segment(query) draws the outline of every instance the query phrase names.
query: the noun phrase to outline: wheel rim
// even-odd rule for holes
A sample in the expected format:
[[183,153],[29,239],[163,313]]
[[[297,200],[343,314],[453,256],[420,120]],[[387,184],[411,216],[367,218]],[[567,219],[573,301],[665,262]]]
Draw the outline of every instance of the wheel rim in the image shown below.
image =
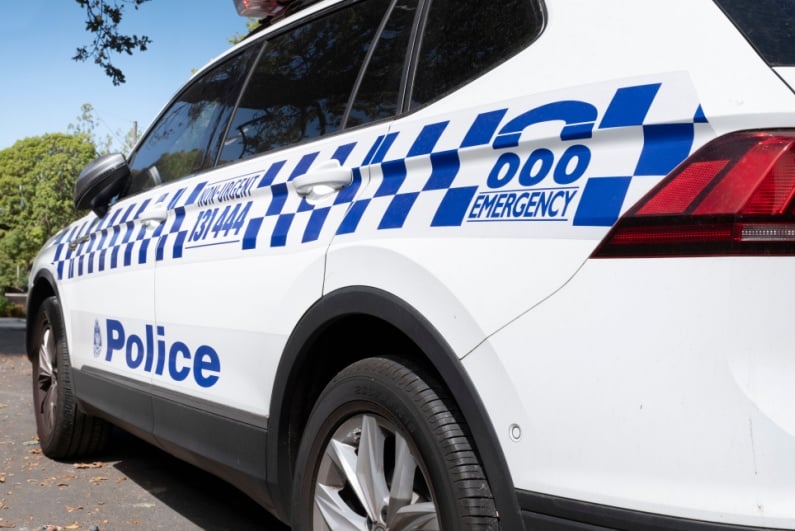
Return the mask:
[[38,355],[37,378],[37,403],[38,413],[46,433],[52,432],[55,420],[55,409],[57,405],[58,383],[57,372],[58,372],[56,349],[53,331],[48,322],[43,327]]
[[430,485],[419,459],[413,452],[411,447],[392,422],[374,414],[362,414],[352,417],[339,426],[327,444],[319,465],[314,495],[313,530],[387,531],[418,530],[439,530],[437,510],[432,500]]

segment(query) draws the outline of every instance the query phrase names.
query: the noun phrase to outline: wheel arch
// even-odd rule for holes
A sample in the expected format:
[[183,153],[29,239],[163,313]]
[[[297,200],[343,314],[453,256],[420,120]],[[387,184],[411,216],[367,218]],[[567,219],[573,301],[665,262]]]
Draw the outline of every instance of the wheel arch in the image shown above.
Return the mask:
[[59,297],[58,292],[57,285],[53,276],[48,270],[42,270],[37,273],[28,293],[26,309],[26,350],[29,360],[33,354],[33,343],[34,323],[40,307],[45,300],[52,296]]
[[[324,296],[305,313],[287,341],[276,375],[271,401],[268,454],[268,480],[276,507],[283,519],[289,521],[290,494],[296,454],[307,418],[317,397],[328,382],[344,367],[360,359],[386,353],[372,350],[375,339],[400,353],[408,361],[432,372],[454,400],[469,430],[490,484],[503,529],[523,529],[519,507],[510,473],[496,434],[473,383],[450,346],[436,329],[416,310],[400,298],[378,289],[363,285],[339,289]],[[346,350],[334,351],[344,345]]]

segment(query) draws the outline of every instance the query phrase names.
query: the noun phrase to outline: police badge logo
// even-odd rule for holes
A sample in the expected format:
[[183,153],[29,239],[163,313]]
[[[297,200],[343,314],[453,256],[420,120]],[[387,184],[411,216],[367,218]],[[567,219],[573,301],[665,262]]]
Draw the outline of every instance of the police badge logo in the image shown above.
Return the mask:
[[102,345],[102,341],[100,328],[98,320],[95,320],[94,331],[93,352],[95,358],[100,356],[101,352]]

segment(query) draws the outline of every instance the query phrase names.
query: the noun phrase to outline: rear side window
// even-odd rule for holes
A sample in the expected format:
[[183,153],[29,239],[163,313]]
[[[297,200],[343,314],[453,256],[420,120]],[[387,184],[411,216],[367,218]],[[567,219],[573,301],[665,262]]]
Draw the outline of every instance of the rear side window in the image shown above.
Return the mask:
[[795,66],[795,3],[791,0],[715,0],[719,5],[770,66]]
[[224,163],[332,133],[340,129],[347,105],[361,67],[389,4],[389,0],[366,0],[334,12],[274,37],[267,42],[265,49],[245,90],[229,129],[219,162]]
[[543,25],[543,17],[537,2],[530,0],[432,0],[419,55],[411,104],[411,108],[416,108],[433,100],[477,77],[510,57],[530,44],[539,34]]
[[397,0],[393,7],[376,44],[352,105],[346,126],[350,127],[395,115],[398,111],[400,90],[406,55],[413,25],[418,6],[418,0]]

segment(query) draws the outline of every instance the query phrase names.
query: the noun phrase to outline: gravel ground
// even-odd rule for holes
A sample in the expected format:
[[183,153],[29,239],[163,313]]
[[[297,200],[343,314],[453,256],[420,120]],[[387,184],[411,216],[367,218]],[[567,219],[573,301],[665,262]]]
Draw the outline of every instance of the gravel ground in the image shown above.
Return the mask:
[[287,531],[285,527],[238,490],[224,482],[174,458],[120,430],[116,430],[108,452],[85,461],[55,462],[42,455],[37,439],[31,401],[31,366],[22,352],[24,330],[0,323],[0,529],[33,530],[141,530],[158,529],[179,530],[210,529]]

